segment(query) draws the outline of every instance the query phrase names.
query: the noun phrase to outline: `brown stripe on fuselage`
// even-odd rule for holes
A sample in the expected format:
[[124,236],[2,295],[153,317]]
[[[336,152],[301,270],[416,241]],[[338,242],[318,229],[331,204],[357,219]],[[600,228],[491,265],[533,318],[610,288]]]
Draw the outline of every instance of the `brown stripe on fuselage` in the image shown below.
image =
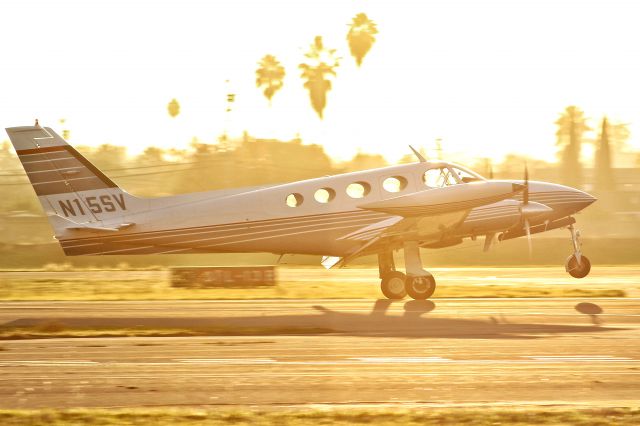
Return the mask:
[[291,222],[297,222],[301,225],[310,224],[316,222],[325,223],[338,220],[361,219],[370,219],[375,222],[390,217],[390,214],[360,210],[353,210],[341,212],[289,217],[283,218],[260,220],[248,222],[237,222],[170,229],[140,232],[131,232],[120,235],[105,235],[90,237],[64,239],[59,242],[64,245],[83,244],[94,242],[124,242],[133,238],[163,236],[170,237],[176,234],[186,234],[197,235],[204,233],[223,230],[231,232],[252,231],[261,231],[286,225],[291,225]]
[[[76,246],[63,246],[64,253],[69,256],[80,255],[117,254],[144,254],[161,253],[166,251],[187,250],[199,251],[204,253],[209,252],[241,251],[255,249],[256,245],[262,244],[266,246],[272,245],[280,239],[289,237],[293,235],[304,235],[314,240],[310,235],[315,234],[325,234],[329,232],[337,232],[341,234],[355,228],[359,228],[367,224],[335,224],[336,226],[329,224],[317,224],[306,228],[271,230],[266,233],[255,235],[244,233],[239,234],[223,232],[214,238],[219,239],[215,242],[211,242],[211,237],[200,241],[193,241],[193,234],[179,237],[162,237],[151,242],[147,241],[133,242],[114,242],[110,241]],[[349,242],[342,242],[343,246]]]
[[283,233],[313,232],[337,226],[361,228],[380,221],[376,218],[357,218],[359,219],[338,220],[310,223],[303,223],[292,225],[282,224],[276,228],[255,230],[249,229],[213,229],[197,233],[186,233],[175,235],[147,236],[122,240],[109,240],[92,243],[88,242],[75,244],[65,244],[63,240],[61,243],[65,248],[84,247],[90,248],[94,245],[108,243],[139,246],[154,245],[172,245],[181,243],[198,246],[232,242],[237,240],[271,238]]

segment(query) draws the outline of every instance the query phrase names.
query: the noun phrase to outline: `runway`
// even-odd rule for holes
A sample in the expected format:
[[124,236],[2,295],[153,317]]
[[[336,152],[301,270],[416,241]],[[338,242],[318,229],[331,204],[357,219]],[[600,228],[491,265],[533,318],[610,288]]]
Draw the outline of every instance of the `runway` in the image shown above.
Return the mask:
[[559,404],[609,406],[638,406],[640,389],[640,298],[610,299],[439,299],[432,302],[401,301],[331,300],[190,301],[170,302],[5,302],[0,304],[0,325],[27,326],[54,319],[69,325],[171,327],[286,327],[316,329],[318,334],[223,336],[171,338],[91,338],[0,341],[0,408],[177,406],[190,405],[274,407],[324,404],[355,405]]

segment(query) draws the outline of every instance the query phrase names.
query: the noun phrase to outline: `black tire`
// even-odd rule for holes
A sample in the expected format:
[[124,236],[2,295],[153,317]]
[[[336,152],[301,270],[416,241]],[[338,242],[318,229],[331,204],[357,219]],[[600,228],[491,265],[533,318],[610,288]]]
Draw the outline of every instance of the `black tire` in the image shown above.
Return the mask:
[[392,271],[385,275],[382,279],[381,284],[381,288],[382,292],[387,299],[398,300],[403,299],[406,295],[405,285],[405,281],[406,277],[404,273],[397,271]]
[[412,298],[416,300],[423,300],[427,299],[432,296],[434,292],[436,287],[436,283],[434,278],[431,274],[424,276],[407,276],[405,283],[405,288],[408,295]]
[[575,255],[572,255],[567,258],[565,266],[567,271],[572,277],[577,278],[583,278],[587,276],[590,272],[591,266],[589,259],[585,256],[581,256],[581,262],[579,266],[577,259]]

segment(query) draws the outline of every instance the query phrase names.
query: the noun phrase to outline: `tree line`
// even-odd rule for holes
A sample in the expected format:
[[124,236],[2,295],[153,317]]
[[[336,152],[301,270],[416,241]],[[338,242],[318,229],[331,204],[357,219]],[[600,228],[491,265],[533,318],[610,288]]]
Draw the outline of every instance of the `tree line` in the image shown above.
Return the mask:
[[588,137],[588,133],[595,130],[589,125],[589,121],[584,112],[578,107],[573,105],[566,107],[555,123],[557,127],[556,136],[556,142],[560,164],[562,182],[573,187],[580,188],[583,183],[583,165],[582,146],[586,143],[591,143],[595,148],[594,152],[595,188],[597,192],[605,192],[615,189],[615,183],[612,170],[613,166],[613,153],[622,150],[630,137],[628,125],[624,123],[611,123],[605,115],[598,123],[596,138]]

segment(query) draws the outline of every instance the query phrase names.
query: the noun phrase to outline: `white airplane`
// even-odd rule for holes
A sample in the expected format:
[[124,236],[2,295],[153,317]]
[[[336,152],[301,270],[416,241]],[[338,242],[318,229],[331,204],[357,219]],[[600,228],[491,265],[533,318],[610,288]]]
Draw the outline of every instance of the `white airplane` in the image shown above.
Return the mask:
[[[222,190],[156,198],[142,198],[130,195],[89,162],[50,128],[39,126],[6,128],[7,132],[66,255],[126,255],[227,252],[269,252],[279,254],[307,254],[324,256],[322,263],[327,268],[345,265],[361,256],[377,254],[382,292],[389,299],[401,299],[408,295],[415,299],[425,299],[433,295],[436,285],[434,277],[423,269],[419,249],[447,247],[462,243],[463,239],[484,236],[484,250],[488,250],[495,239],[501,241],[519,237],[533,234],[563,227],[570,229],[574,250],[565,263],[566,269],[573,277],[582,278],[590,272],[590,262],[581,252],[580,234],[574,227],[573,215],[596,201],[591,195],[576,189],[552,183],[528,181],[526,173],[523,181],[488,180],[461,165],[444,162],[428,162],[412,148],[420,162],[263,187]],[[403,249],[406,274],[395,269],[393,251]]]

